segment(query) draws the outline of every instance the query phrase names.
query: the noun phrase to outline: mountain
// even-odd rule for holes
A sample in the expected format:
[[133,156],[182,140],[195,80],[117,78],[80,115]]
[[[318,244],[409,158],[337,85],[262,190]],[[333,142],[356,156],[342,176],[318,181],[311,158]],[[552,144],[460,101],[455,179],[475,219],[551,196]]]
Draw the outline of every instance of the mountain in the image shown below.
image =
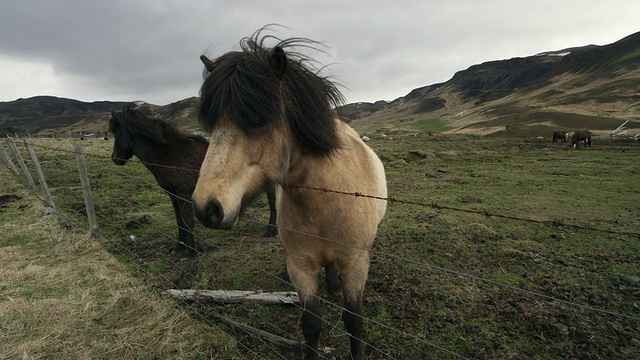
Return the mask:
[[[92,133],[101,134],[107,131],[111,110],[119,111],[130,103],[126,102],[117,102],[103,101],[90,103],[81,101],[50,96],[39,96],[26,99],[20,99],[9,102],[0,102],[0,134],[4,133],[12,135],[16,132],[20,135],[35,134],[46,136],[53,134],[64,136],[68,133]],[[197,130],[197,114],[198,98],[192,97],[164,106],[148,104],[149,109],[158,116],[177,123],[184,128]]]
[[[104,121],[111,108],[122,108],[125,103],[110,102],[106,101],[88,103],[70,99],[59,98],[50,96],[38,96],[33,98],[21,99],[10,102],[0,102],[0,132],[10,134],[18,133],[22,135],[53,132],[62,129],[74,132],[83,130],[90,131],[98,130],[97,124]],[[105,131],[104,125],[99,130]]]
[[467,133],[497,136],[548,136],[550,131],[586,128],[597,131],[611,131],[628,119],[627,129],[640,128],[640,119],[637,115],[640,109],[640,31],[609,45],[599,46],[593,45],[547,52],[528,57],[486,62],[458,72],[447,82],[414,89],[410,93],[391,102],[361,103],[345,105],[339,109],[342,118],[362,132],[438,132]]
[[[344,105],[337,109],[339,116],[362,133],[406,133],[431,132],[466,133],[493,136],[547,136],[555,130],[572,130],[584,128],[607,133],[629,119],[628,129],[640,129],[640,48],[640,31],[609,45],[600,46],[592,45],[546,52],[526,57],[486,62],[455,73],[449,81],[418,88],[391,102],[357,103]],[[111,110],[118,110],[128,104],[124,102],[84,102],[47,96],[40,96],[0,103],[0,133],[15,134],[60,134],[86,132],[102,133],[106,131]],[[159,117],[175,122],[187,129],[198,130],[197,115],[198,98],[193,97],[164,106],[148,105]]]

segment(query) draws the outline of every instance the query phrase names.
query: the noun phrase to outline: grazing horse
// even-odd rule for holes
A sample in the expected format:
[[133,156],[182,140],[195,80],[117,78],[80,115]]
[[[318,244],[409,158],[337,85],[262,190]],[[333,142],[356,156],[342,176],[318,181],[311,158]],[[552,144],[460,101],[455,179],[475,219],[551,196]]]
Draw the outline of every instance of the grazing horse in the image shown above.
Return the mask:
[[[312,60],[295,50],[313,48],[316,42],[300,38],[283,40],[261,35],[265,28],[240,41],[241,50],[226,53],[213,60],[200,56],[206,68],[204,81],[201,88],[200,125],[211,134],[211,144],[201,168],[197,185],[192,196],[196,217],[207,226],[220,229],[230,229],[237,221],[245,200],[253,195],[265,180],[278,183],[278,221],[280,238],[286,254],[287,271],[303,305],[301,324],[306,343],[306,359],[316,359],[321,326],[319,289],[317,278],[323,266],[334,265],[340,275],[344,305],[342,319],[349,334],[351,358],[363,359],[363,294],[370,264],[369,252],[386,209],[386,201],[364,196],[351,196],[317,189],[324,189],[386,197],[387,191],[383,165],[377,156],[347,124],[336,119],[332,108],[343,102],[343,96],[334,84],[311,68]],[[279,41],[272,47],[267,47],[265,41]]]
[[[166,191],[170,198],[174,209],[178,230],[178,241],[175,247],[175,251],[183,251],[190,256],[195,256],[196,250],[192,234],[194,222],[193,208],[190,202],[191,196],[197,182],[199,169],[210,143],[203,137],[190,134],[161,119],[149,117],[137,103],[131,103],[119,112],[112,111],[108,129],[114,134],[114,145],[111,159],[117,165],[123,165],[135,154],[154,176],[159,185]],[[276,229],[275,224],[276,216],[275,211],[275,184],[264,188],[267,193],[271,210],[270,222],[265,236],[275,236]]]
[[559,140],[563,142],[565,142],[566,133],[557,131],[553,133],[553,138],[552,142],[555,143],[556,143],[557,140]]
[[573,146],[575,149],[580,141],[584,141],[584,147],[588,146],[587,145],[587,144],[591,147],[592,143],[591,142],[591,132],[587,130],[577,130],[573,135],[571,139],[572,141]]

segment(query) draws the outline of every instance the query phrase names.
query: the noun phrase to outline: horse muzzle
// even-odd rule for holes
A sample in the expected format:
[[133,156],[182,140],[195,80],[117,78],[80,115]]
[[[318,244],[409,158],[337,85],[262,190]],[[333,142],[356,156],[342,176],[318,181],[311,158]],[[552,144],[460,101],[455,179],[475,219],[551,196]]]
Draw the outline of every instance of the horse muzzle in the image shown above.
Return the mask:
[[218,200],[214,199],[209,201],[203,206],[198,206],[194,200],[193,203],[194,216],[206,227],[216,229],[221,229],[225,230],[230,229],[238,222],[238,211],[233,214],[228,214],[226,216],[223,208]]
[[121,166],[126,164],[127,160],[122,159],[113,157],[111,159],[114,164]]

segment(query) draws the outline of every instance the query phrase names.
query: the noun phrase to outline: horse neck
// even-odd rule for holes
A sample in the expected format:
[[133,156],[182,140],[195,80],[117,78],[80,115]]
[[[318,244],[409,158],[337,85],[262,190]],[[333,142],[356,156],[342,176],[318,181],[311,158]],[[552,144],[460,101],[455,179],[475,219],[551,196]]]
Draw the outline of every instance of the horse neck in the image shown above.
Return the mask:
[[134,153],[138,158],[147,168],[152,169],[150,165],[162,163],[163,155],[166,152],[167,146],[166,144],[161,144],[153,141],[145,137],[138,136],[137,138],[133,140],[133,145]]
[[[311,154],[303,150],[298,147],[294,146],[288,159],[289,165],[284,175],[285,179],[284,184],[293,185],[288,189],[294,191],[298,189],[296,185],[318,188],[336,188],[335,184],[328,182],[330,176],[325,175],[335,170],[335,165],[341,161],[340,156],[336,154],[324,155]],[[304,190],[299,196],[305,196],[314,194]]]

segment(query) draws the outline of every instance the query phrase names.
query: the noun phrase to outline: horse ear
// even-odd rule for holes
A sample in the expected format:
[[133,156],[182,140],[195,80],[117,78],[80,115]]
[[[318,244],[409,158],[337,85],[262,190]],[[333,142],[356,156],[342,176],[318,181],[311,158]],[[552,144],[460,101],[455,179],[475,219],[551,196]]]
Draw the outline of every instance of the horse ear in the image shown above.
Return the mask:
[[286,71],[287,65],[287,59],[286,55],[284,51],[280,46],[276,46],[272,51],[270,57],[270,65],[274,70],[277,76],[281,79],[284,75]]
[[214,67],[214,66],[213,62],[209,59],[208,59],[204,54],[200,56],[200,58],[204,65],[207,70],[207,71],[212,72]]

